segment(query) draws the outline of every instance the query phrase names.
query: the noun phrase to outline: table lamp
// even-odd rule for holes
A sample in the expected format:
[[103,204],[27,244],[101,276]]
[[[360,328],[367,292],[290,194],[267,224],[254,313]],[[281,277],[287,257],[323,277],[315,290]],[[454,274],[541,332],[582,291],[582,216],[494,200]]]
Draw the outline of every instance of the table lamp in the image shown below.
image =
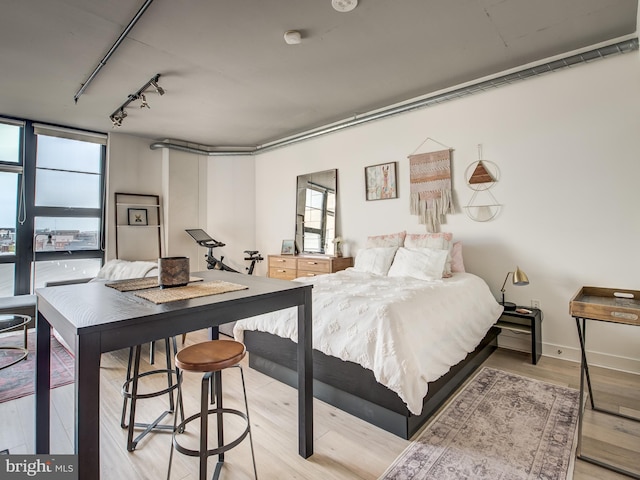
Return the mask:
[[505,287],[510,274],[512,277],[512,281],[514,285],[519,286],[529,285],[529,280],[526,274],[517,267],[514,272],[508,272],[506,276],[501,289],[502,295],[502,302],[499,303],[505,308],[503,309],[508,311],[515,310],[517,304],[510,302],[505,302]]

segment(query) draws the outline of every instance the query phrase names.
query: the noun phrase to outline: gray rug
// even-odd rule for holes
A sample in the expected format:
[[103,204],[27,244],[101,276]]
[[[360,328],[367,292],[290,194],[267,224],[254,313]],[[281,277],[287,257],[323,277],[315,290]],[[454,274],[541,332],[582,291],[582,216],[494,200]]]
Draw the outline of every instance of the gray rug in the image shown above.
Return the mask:
[[485,367],[467,385],[437,417],[417,437],[380,478],[386,480],[428,480],[474,479],[499,480],[542,479],[566,480],[572,478],[575,454],[579,396],[578,390],[547,383]]

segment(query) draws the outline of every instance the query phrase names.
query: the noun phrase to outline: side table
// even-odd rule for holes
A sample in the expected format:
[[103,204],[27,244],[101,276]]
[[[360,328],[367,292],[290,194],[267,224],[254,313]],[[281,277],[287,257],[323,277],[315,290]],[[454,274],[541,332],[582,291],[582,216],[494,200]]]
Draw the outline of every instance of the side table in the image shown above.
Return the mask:
[[587,320],[629,325],[640,326],[640,291],[631,290],[584,286],[575,295],[570,302],[570,314],[575,319],[581,351],[580,389],[577,448],[576,453],[577,458],[632,478],[640,479],[640,473],[582,453],[582,438],[584,409],[586,408],[585,396],[585,381],[592,411],[603,413],[610,416],[640,422],[640,418],[615,411],[596,406],[592,386],[587,358],[586,339],[586,330]]
[[533,313],[519,313],[514,310],[504,311],[496,323],[497,327],[517,332],[531,334],[531,362],[535,365],[540,360],[542,349],[541,330],[542,326],[543,314],[540,309],[523,307],[516,308],[526,308]]

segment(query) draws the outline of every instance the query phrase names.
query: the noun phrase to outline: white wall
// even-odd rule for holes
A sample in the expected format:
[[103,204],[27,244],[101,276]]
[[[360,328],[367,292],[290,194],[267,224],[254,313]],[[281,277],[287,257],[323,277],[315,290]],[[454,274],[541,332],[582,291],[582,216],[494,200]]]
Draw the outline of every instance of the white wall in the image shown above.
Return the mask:
[[226,247],[216,250],[216,254],[225,255],[225,262],[235,268],[243,271],[246,266],[243,251],[255,248],[255,220],[254,158],[249,156],[235,157],[211,157],[195,155],[174,150],[151,150],[149,146],[152,140],[121,134],[111,134],[109,140],[108,164],[107,229],[108,234],[107,259],[115,258],[115,219],[113,211],[114,192],[153,194],[160,196],[163,215],[163,256],[189,256],[191,271],[205,270],[207,266],[205,259],[206,249],[197,245],[184,230],[190,228],[202,228],[215,238],[226,243]]
[[[293,238],[294,222],[295,179],[297,175],[338,167],[340,234],[352,243],[352,254],[363,246],[368,235],[399,231],[420,232],[426,231],[409,212],[409,175],[407,158],[428,136],[455,149],[452,163],[455,195],[458,206],[466,205],[473,192],[465,184],[464,173],[468,165],[477,160],[477,144],[483,144],[483,158],[495,162],[501,170],[501,180],[491,191],[503,207],[499,217],[487,223],[474,222],[463,213],[451,214],[441,230],[453,232],[455,239],[464,241],[464,256],[467,270],[484,278],[497,297],[506,273],[518,265],[528,274],[531,284],[525,287],[507,286],[507,299],[529,306],[531,299],[539,300],[545,316],[543,327],[543,354],[578,360],[579,354],[575,322],[569,315],[569,301],[581,286],[588,285],[640,290],[640,254],[639,178],[640,120],[640,64],[637,52],[561,71],[450,102],[338,132],[256,156],[256,219],[257,247],[264,253],[278,253],[283,239]],[[588,346],[594,363],[640,372],[640,328],[592,322],[588,329]],[[364,166],[398,161],[399,199],[365,202]],[[418,152],[438,150],[443,147],[428,141]]]
[[162,195],[162,152],[149,150],[149,140],[113,132],[109,136],[107,159],[107,196],[106,203],[107,247],[107,259],[116,258],[115,239],[116,238],[114,200],[115,192]]

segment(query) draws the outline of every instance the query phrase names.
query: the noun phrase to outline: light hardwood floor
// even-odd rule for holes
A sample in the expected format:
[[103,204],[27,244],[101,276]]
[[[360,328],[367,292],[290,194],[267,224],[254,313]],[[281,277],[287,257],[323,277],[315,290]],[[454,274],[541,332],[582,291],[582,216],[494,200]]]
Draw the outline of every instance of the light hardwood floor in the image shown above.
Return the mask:
[[[245,372],[259,479],[302,479],[335,480],[377,479],[410,442],[383,431],[316,399],[314,420],[315,454],[306,461],[297,455],[297,394],[295,390],[246,367]],[[101,373],[102,404],[100,421],[102,454],[101,459],[102,478],[106,480],[166,478],[171,435],[163,433],[151,434],[141,442],[134,453],[126,452],[126,431],[120,428],[121,388],[127,359],[126,350],[103,355]],[[640,469],[640,424],[622,420],[613,420],[601,414],[591,415],[587,411],[583,453],[601,452],[626,464],[627,468]],[[579,364],[545,357],[535,366],[530,364],[529,355],[508,350],[498,350],[486,361],[486,365],[541,380],[577,388],[579,384]],[[640,380],[638,376],[593,367],[592,372],[597,403],[612,408],[619,408],[627,414],[640,416]],[[13,453],[33,453],[33,395],[24,398],[0,404],[0,450],[7,448]],[[73,449],[73,385],[52,390],[52,453],[71,453]],[[249,443],[245,441],[226,455],[223,478],[253,479]],[[576,480],[612,480],[629,478],[576,459],[574,474]],[[197,459],[175,454],[171,479],[197,479]],[[224,373],[226,407],[241,407],[237,400],[241,395],[238,368]],[[197,410],[200,375],[187,373],[184,385],[186,410],[188,415]],[[139,404],[140,421],[148,420],[164,407],[165,401],[161,399],[149,399]],[[205,340],[207,334],[203,331],[187,335],[187,344]],[[192,428],[182,436],[184,445],[198,437],[197,429]],[[212,474],[215,460],[211,457],[209,470]],[[158,352],[157,362],[163,362],[162,352]]]

